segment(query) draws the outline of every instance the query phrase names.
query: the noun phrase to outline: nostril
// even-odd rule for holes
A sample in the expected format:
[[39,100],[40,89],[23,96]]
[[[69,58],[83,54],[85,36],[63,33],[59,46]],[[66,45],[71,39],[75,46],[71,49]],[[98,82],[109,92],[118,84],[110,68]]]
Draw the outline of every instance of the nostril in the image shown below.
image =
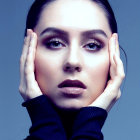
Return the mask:
[[70,70],[72,68],[70,66],[66,66],[66,70]]
[[67,66],[64,67],[64,71],[70,71],[71,69],[71,67],[67,65]]
[[73,72],[74,71],[74,67],[68,66],[66,66],[65,69],[65,71],[69,72]]
[[81,68],[80,67],[76,67],[75,70],[79,72],[81,71]]
[[75,71],[80,72],[81,71],[81,67],[77,65],[72,65],[68,63],[64,65],[63,70],[66,72],[77,72]]

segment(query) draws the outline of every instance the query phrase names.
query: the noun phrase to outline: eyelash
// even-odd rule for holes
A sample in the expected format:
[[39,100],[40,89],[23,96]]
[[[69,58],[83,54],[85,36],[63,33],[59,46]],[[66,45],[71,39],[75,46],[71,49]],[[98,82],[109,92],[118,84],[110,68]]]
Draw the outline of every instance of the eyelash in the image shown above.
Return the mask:
[[85,45],[84,44],[84,48],[86,48],[86,50],[91,51],[95,51],[93,52],[98,51],[103,48],[103,43],[99,42],[101,41],[94,40],[89,43]]
[[[48,49],[52,49],[56,50],[61,48],[66,46],[64,45],[66,44],[62,43],[63,42],[59,39],[54,38],[52,39],[48,40],[50,41],[45,41],[44,44]],[[61,45],[61,46],[60,47],[60,45]]]
[[[44,44],[46,48],[54,50],[58,50],[64,47],[66,47],[66,43],[60,39],[56,38],[51,38],[53,39],[48,39],[44,41]],[[104,45],[101,41],[96,39],[92,39],[92,40],[87,42],[90,42],[84,45],[83,44],[83,49],[84,47],[87,51],[94,52],[98,51],[104,47]]]

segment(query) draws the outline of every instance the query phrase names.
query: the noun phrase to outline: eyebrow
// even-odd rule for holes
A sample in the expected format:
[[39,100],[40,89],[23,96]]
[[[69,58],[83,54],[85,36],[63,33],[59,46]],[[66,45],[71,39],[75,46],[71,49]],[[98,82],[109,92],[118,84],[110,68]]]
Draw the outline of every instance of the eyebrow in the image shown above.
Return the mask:
[[[65,31],[57,28],[51,27],[49,27],[45,29],[40,33],[40,37],[41,36],[46,33],[50,32],[60,34],[66,36],[68,36],[68,32]],[[90,30],[82,32],[82,36],[89,36],[97,34],[103,35],[104,37],[108,38],[107,34],[102,30],[100,29],[92,29],[94,30]]]
[[68,36],[68,33],[67,32],[57,28],[51,27],[45,29],[40,33],[40,37],[41,36],[46,33],[50,32],[64,35],[64,36]]
[[103,35],[105,38],[108,38],[107,34],[102,30],[100,29],[93,29],[95,30],[84,31],[82,34],[82,36],[91,36],[97,34]]

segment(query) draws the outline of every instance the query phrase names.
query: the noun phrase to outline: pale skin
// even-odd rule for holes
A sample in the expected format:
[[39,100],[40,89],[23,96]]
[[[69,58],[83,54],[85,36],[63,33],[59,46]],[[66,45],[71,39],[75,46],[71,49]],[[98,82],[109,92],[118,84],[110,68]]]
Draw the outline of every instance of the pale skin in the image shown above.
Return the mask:
[[[109,44],[110,64],[110,73],[111,79],[109,80],[107,85],[103,93],[91,104],[88,106],[93,106],[102,108],[106,110],[107,111],[109,111],[111,108],[120,97],[121,95],[120,86],[125,76],[124,71],[123,64],[120,58],[120,56],[118,40],[117,34],[113,34],[111,38],[110,39]],[[43,94],[42,93],[35,78],[34,71],[34,65],[35,53],[36,49],[37,37],[36,33],[31,30],[28,30],[28,35],[29,36],[25,37],[23,49],[20,61],[21,65],[20,66],[20,71],[21,77],[19,89],[20,92],[25,101],[39,96]]]
[[[46,88],[44,91],[43,89],[40,81],[37,81],[35,75],[34,70],[35,72],[35,62],[41,63],[42,62],[38,62],[39,58],[45,58],[43,57],[42,57],[42,53],[46,55],[44,52],[48,52],[45,49],[40,55],[39,53],[42,48],[41,47],[40,43],[39,34],[42,30],[42,28],[50,27],[49,26],[49,24],[54,26],[55,27],[59,25],[62,28],[67,27],[71,27],[68,25],[73,25],[72,29],[79,35],[79,34],[78,30],[75,30],[80,25],[81,29],[87,29],[94,28],[92,29],[100,28],[106,31],[108,35],[108,42],[109,42],[103,50],[103,55],[100,55],[100,53],[97,53],[96,56],[100,56],[101,60],[105,58],[108,63],[101,63],[99,68],[99,66],[93,69],[94,73],[90,70],[91,71],[86,71],[88,67],[88,65],[83,66],[83,70],[84,69],[86,74],[88,74],[89,78],[90,78],[90,74],[95,76],[99,75],[98,80],[93,79],[93,84],[97,85],[96,81],[98,81],[102,83],[101,85],[97,84],[99,85],[98,90],[94,91],[93,95],[97,95],[93,98],[95,99],[87,98],[85,95],[85,99],[90,103],[87,103],[83,106],[94,106],[102,108],[108,111],[119,98],[121,96],[120,87],[121,84],[125,76],[124,71],[123,64],[120,58],[119,45],[118,40],[118,36],[116,33],[111,35],[109,28],[108,30],[108,25],[101,10],[95,5],[94,6],[93,4],[94,8],[90,6],[92,5],[87,1],[83,1],[83,3],[82,4],[80,0],[73,4],[77,4],[77,5],[81,4],[81,8],[83,5],[85,9],[87,8],[84,13],[83,16],[85,15],[84,21],[79,21],[83,19],[74,20],[75,20],[74,25],[69,22],[73,21],[73,16],[71,16],[71,11],[66,12],[67,8],[58,7],[53,9],[52,5],[48,11],[52,13],[50,17],[49,16],[50,14],[47,15],[47,10],[45,11],[45,15],[42,15],[43,19],[39,23],[39,24],[34,31],[30,29],[27,30],[27,37],[25,37],[20,63],[20,71],[21,77],[19,89],[20,92],[25,101],[39,96],[46,92]],[[109,64],[110,66],[109,71],[110,79],[107,83],[107,84],[103,92],[98,92],[104,88],[105,83],[104,81],[106,80],[108,68]],[[54,9],[63,9],[65,11],[62,11],[61,20],[57,18],[56,13],[58,14],[58,10],[56,11]],[[71,29],[67,28],[72,37],[71,38],[77,39],[76,42],[78,39],[77,35],[73,37],[73,33]],[[68,6],[72,5],[71,1],[65,1],[61,0],[60,2],[66,3],[64,4],[68,4]],[[86,11],[89,16],[90,12],[95,13],[95,16],[93,13],[88,20],[88,18],[86,19]],[[89,87],[92,87],[92,79],[90,79],[86,81],[89,82]],[[89,20],[91,19],[95,19],[94,24],[95,22],[94,27]],[[47,56],[46,59],[41,59],[43,60],[43,64],[44,66],[46,61],[48,65],[49,64],[47,61]],[[84,101],[84,95],[81,101],[81,98],[78,103],[83,103]],[[103,73],[103,69],[105,70],[104,75],[106,77],[103,77],[99,76]],[[86,95],[92,95],[90,90]],[[95,73],[95,71],[98,67],[98,74]],[[46,22],[45,18],[46,17],[50,20]],[[87,54],[88,53],[84,50],[81,51],[83,52]],[[94,60],[92,65],[92,62],[90,66],[94,66]],[[73,103],[76,105],[74,100],[69,104]],[[96,16],[97,11],[100,16]],[[104,19],[104,22],[100,21],[100,19]],[[60,102],[59,99],[56,98],[56,101]],[[105,67],[100,67],[104,64],[105,64]],[[51,81],[49,82],[55,83],[56,80],[53,81],[55,82]],[[59,1],[58,4],[57,5],[53,4],[56,6],[59,6]],[[82,11],[79,10],[80,15]],[[61,49],[62,51],[65,52],[65,50]],[[96,9],[93,12],[92,9]],[[94,90],[96,88],[90,88]],[[76,11],[77,15],[78,17],[78,11],[77,13]],[[100,24],[102,23],[107,23],[105,24]],[[92,8],[91,9],[91,11],[88,9]],[[94,55],[91,57],[94,58]],[[62,13],[66,13],[66,15],[64,14]],[[109,58],[108,60],[108,56],[109,54]],[[47,67],[43,67],[41,68],[45,68]],[[66,2],[71,2],[69,3]],[[61,10],[60,13],[61,15]],[[56,20],[55,22],[53,21]],[[64,21],[62,22],[59,21]],[[105,57],[102,56],[107,56]],[[104,79],[103,81],[101,80]],[[87,7],[86,6],[87,3]]]

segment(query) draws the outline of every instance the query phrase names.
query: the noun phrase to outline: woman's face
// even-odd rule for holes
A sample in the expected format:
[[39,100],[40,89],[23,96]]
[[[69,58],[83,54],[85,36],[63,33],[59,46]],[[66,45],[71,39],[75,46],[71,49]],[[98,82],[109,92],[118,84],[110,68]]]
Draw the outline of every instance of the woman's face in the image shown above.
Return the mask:
[[86,0],[58,0],[46,6],[43,10],[40,17],[38,24],[34,30],[38,36],[38,42],[35,60],[35,69],[36,79],[43,93],[49,97],[57,106],[64,108],[78,108],[87,106],[90,104],[103,92],[107,82],[110,62],[109,61],[108,42],[111,35],[111,31],[107,20],[104,12],[96,3]]

